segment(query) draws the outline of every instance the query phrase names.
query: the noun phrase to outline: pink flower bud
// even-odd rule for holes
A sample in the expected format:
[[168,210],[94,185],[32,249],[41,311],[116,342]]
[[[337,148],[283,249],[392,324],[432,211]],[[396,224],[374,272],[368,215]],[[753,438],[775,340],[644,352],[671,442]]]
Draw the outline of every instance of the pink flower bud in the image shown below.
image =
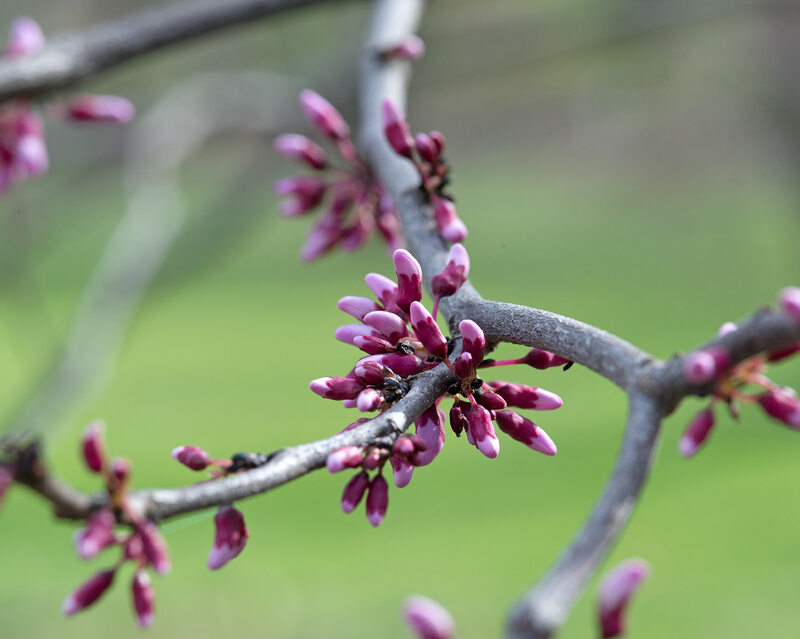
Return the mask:
[[726,352],[720,349],[709,349],[696,351],[686,356],[683,363],[683,372],[685,377],[690,383],[698,385],[708,383],[721,375],[730,366],[730,357]]
[[780,304],[783,311],[784,312],[796,320],[800,322],[800,287],[785,287],[780,293]]
[[483,392],[475,395],[476,401],[486,408],[491,411],[497,411],[505,408],[507,404],[505,400],[498,394],[484,388]]
[[452,295],[456,292],[467,279],[469,273],[470,265],[468,253],[462,244],[457,243],[452,246],[449,253],[447,265],[442,273],[438,274],[432,278],[431,286],[432,292],[435,297],[444,297]]
[[383,476],[379,474],[373,478],[369,486],[366,501],[366,511],[368,520],[372,526],[377,527],[384,519],[388,505],[388,485]]
[[407,251],[403,249],[398,249],[393,254],[393,259],[396,270],[398,285],[395,303],[406,313],[408,313],[411,303],[415,301],[420,301],[422,297],[422,270],[417,260]]
[[149,520],[145,520],[135,528],[141,538],[143,555],[152,566],[154,570],[160,574],[165,574],[169,572],[171,568],[171,563],[168,555],[166,542],[155,524]]
[[115,458],[111,460],[110,469],[111,474],[119,485],[125,484],[129,479],[131,468],[131,463],[127,460],[123,458]]
[[413,454],[415,451],[414,443],[407,437],[401,436],[394,442],[393,447],[393,451],[397,454],[403,456],[407,456]]
[[413,61],[423,57],[425,50],[425,46],[422,39],[415,35],[410,35],[401,43],[385,52],[385,55],[389,57]]
[[454,204],[449,200],[445,198],[436,198],[434,206],[434,217],[438,228],[443,238],[449,242],[463,242],[466,238],[468,233],[467,229],[462,220],[458,216]]
[[309,386],[312,391],[324,398],[335,400],[356,399],[358,395],[364,388],[356,379],[345,377],[322,377],[311,381]]
[[459,328],[462,338],[462,352],[468,352],[472,357],[474,364],[478,364],[483,360],[486,343],[484,333],[476,323],[471,320],[465,320],[459,323]]
[[154,606],[155,596],[149,575],[144,570],[138,570],[134,576],[132,583],[132,599],[138,623],[142,627],[147,627],[151,626],[154,620]]
[[686,458],[692,457],[704,443],[711,431],[715,422],[712,410],[709,408],[698,413],[690,423],[679,442],[679,451],[682,456]]
[[457,437],[460,437],[461,433],[469,428],[469,423],[466,416],[469,410],[469,404],[460,400],[456,400],[450,410],[449,417],[451,428]]
[[334,338],[347,344],[355,344],[354,341],[355,337],[360,336],[367,336],[379,338],[382,338],[381,333],[375,329],[364,325],[365,324],[349,324],[337,328],[334,333]]
[[718,336],[721,337],[732,333],[737,330],[737,325],[733,322],[728,321],[722,324],[718,332]]
[[426,597],[417,595],[406,599],[403,606],[403,614],[408,624],[420,639],[453,639],[455,635],[455,624],[450,614],[445,608],[435,601]]
[[423,160],[432,164],[436,163],[438,159],[438,148],[428,134],[420,133],[416,135],[414,140],[416,149],[419,155]]
[[474,444],[487,458],[495,458],[499,455],[500,446],[492,420],[489,411],[482,406],[476,404],[471,406],[468,417],[469,423],[469,433],[475,442]]
[[199,471],[204,470],[209,464],[209,454],[204,450],[195,446],[181,446],[173,449],[171,455],[174,459],[192,470]]
[[342,510],[346,513],[352,512],[358,505],[361,501],[370,483],[368,474],[363,470],[352,478],[345,487],[342,498],[341,503]]
[[314,142],[305,136],[297,134],[285,134],[279,136],[274,142],[273,148],[280,154],[288,158],[304,163],[313,169],[320,170],[326,168],[326,155],[324,150]]
[[359,393],[356,406],[360,412],[370,412],[378,409],[384,403],[384,396],[378,391],[371,388],[367,388]]
[[631,597],[651,571],[648,563],[640,559],[631,559],[622,563],[605,576],[600,586],[598,598],[598,614],[602,637],[606,639],[621,635],[625,630],[625,623],[624,614]]
[[794,430],[800,430],[800,404],[793,390],[789,388],[776,388],[758,397],[758,400],[763,410],[770,416],[782,422]]
[[387,99],[382,102],[381,109],[384,131],[387,140],[396,153],[407,158],[412,158],[412,147],[414,142],[410,134],[408,125],[403,114],[390,100]]
[[115,569],[98,572],[64,600],[61,610],[62,614],[69,616],[85,609],[97,601],[106,591],[112,585],[115,574]]
[[385,459],[385,455],[381,449],[373,447],[368,449],[362,460],[362,467],[366,470],[374,470],[378,468]]
[[110,95],[87,95],[72,99],[66,106],[66,116],[74,121],[101,122],[123,124],[128,123],[135,118],[136,111],[134,105],[126,98]]
[[356,347],[370,355],[382,354],[387,353],[396,352],[396,348],[388,340],[381,337],[363,336],[357,336],[353,338],[353,343]]
[[447,357],[448,348],[448,344],[434,318],[420,302],[415,301],[410,304],[410,316],[412,327],[417,337],[428,352],[432,355],[443,359]]
[[543,410],[551,410],[559,408],[563,405],[563,400],[557,395],[549,391],[536,387],[499,381],[496,381],[489,384],[494,390],[498,394],[505,400],[508,406],[526,409]]
[[240,554],[244,548],[249,535],[242,513],[232,506],[226,505],[220,507],[214,519],[216,528],[214,544],[209,554],[207,562],[209,569],[215,570],[220,568]]
[[95,512],[89,517],[86,527],[77,531],[73,539],[78,556],[85,559],[93,557],[105,548],[116,543],[116,538],[114,534],[115,518],[111,510],[105,508]]
[[547,433],[531,421],[511,410],[501,410],[496,413],[497,424],[500,429],[514,439],[534,450],[549,456],[556,455],[557,447]]
[[401,488],[406,486],[410,483],[413,474],[414,466],[401,456],[394,455],[389,460],[393,470],[393,477],[396,488]]
[[437,131],[432,131],[428,133],[432,140],[437,147],[438,151],[438,155],[442,154],[445,148],[446,144],[445,136],[441,132]]
[[281,204],[280,210],[283,215],[294,216],[307,212],[317,207],[322,200],[329,186],[323,179],[313,176],[292,176],[280,180],[274,183],[273,188],[276,194],[293,198]]
[[49,169],[49,158],[44,139],[41,135],[28,134],[19,138],[14,149],[14,156],[16,169],[23,175],[32,177],[44,174]]
[[431,406],[415,420],[416,435],[423,443],[424,449],[414,453],[410,461],[415,466],[424,466],[429,464],[436,458],[443,448],[445,440],[445,435],[443,426],[444,418],[443,414],[435,406]]
[[89,470],[96,473],[100,473],[106,462],[105,448],[103,438],[103,432],[106,425],[100,420],[95,420],[89,424],[83,434],[82,443],[82,452],[84,461]]
[[408,330],[404,321],[395,314],[387,311],[378,310],[369,313],[363,318],[364,323],[380,332],[384,336],[393,344],[396,344],[399,339],[408,335]]
[[468,378],[475,370],[475,368],[472,356],[469,352],[462,352],[456,360],[454,364],[454,372],[456,376],[462,379]]
[[800,351],[800,342],[799,342],[777,351],[773,351],[767,354],[767,362],[777,362],[789,357],[795,354]]
[[314,126],[325,136],[334,141],[342,141],[348,139],[350,131],[349,127],[339,112],[324,98],[312,90],[305,90],[300,93],[299,99],[301,107],[310,123]]
[[354,373],[357,379],[366,385],[382,385],[387,375],[387,371],[385,367],[377,362],[369,360],[361,360],[356,366]]
[[37,22],[29,17],[23,16],[17,18],[11,23],[8,42],[5,48],[5,54],[9,57],[14,58],[37,53],[43,49],[45,45],[45,37],[41,28]]
[[395,301],[398,286],[390,279],[382,275],[375,273],[370,273],[365,276],[365,283],[375,295],[383,306],[387,307]]
[[371,312],[382,310],[379,305],[369,298],[356,296],[345,296],[340,299],[337,304],[338,309],[353,316],[359,321],[363,321],[364,316]]
[[532,348],[520,361],[536,369],[543,370],[552,367],[564,365],[570,361],[565,358],[558,356],[551,352],[536,348]]
[[362,363],[366,361],[373,361],[387,367],[392,371],[401,377],[407,377],[424,371],[423,362],[418,357],[412,354],[388,353],[368,356],[358,362],[356,368]]
[[345,446],[334,451],[328,455],[326,463],[327,470],[332,473],[336,473],[346,468],[355,468],[361,465],[362,461],[362,449],[355,446]]

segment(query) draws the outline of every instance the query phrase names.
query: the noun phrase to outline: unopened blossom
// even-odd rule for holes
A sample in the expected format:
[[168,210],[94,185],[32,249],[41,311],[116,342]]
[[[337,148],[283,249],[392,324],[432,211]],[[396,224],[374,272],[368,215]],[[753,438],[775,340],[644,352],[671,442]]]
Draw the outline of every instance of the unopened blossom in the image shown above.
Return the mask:
[[410,627],[420,639],[453,639],[455,635],[455,625],[451,615],[441,604],[427,597],[417,595],[407,598],[403,606],[403,616]]
[[800,430],[800,403],[793,389],[787,388],[776,387],[758,397],[758,401],[765,412],[770,416],[782,422],[791,428],[796,430]]
[[92,577],[64,600],[61,610],[63,614],[69,616],[85,609],[97,601],[108,589],[112,585],[116,571],[112,569],[99,572]]
[[83,434],[82,443],[82,453],[83,459],[88,469],[95,473],[100,473],[106,464],[105,446],[103,436],[104,424],[101,420],[96,420],[89,424]]
[[327,456],[326,466],[329,472],[336,473],[346,468],[355,468],[361,465],[363,456],[362,448],[354,446],[345,446],[334,451]]
[[405,487],[410,483],[414,469],[414,465],[407,460],[406,457],[399,455],[393,455],[389,460],[392,467],[395,486],[399,488]]
[[447,355],[448,351],[448,344],[434,318],[420,302],[415,301],[411,303],[410,312],[411,324],[417,337],[429,353],[435,357],[444,359]]
[[141,539],[143,554],[154,570],[160,574],[165,574],[169,572],[171,568],[171,563],[168,555],[166,542],[155,524],[148,520],[144,520],[136,526],[137,532]]
[[432,292],[435,298],[447,297],[454,294],[468,278],[470,267],[470,263],[468,253],[462,244],[456,243],[450,249],[448,256],[448,260],[444,270],[432,278],[431,287]]
[[140,626],[145,627],[151,626],[154,620],[154,610],[155,596],[150,577],[146,571],[138,570],[135,574],[131,584],[132,596],[132,600],[136,617]]
[[412,150],[414,141],[409,131],[409,128],[404,116],[395,104],[389,100],[384,100],[381,105],[381,112],[383,121],[384,133],[387,140],[396,153],[408,158],[412,157]]
[[730,356],[724,350],[717,348],[696,351],[686,356],[683,365],[683,372],[685,377],[690,383],[697,384],[705,384],[715,379],[724,373],[726,369],[730,366]]
[[556,394],[540,388],[500,381],[496,381],[489,384],[492,389],[505,400],[508,406],[526,409],[541,410],[553,410],[563,406],[563,400]]
[[299,100],[301,107],[309,121],[323,134],[334,141],[346,140],[350,133],[348,124],[337,110],[327,100],[317,93],[311,90],[305,90],[300,93]]
[[346,513],[352,512],[362,500],[365,493],[370,484],[370,479],[368,474],[364,470],[352,478],[345,487],[341,502],[342,510]]
[[412,302],[419,301],[422,299],[422,270],[418,261],[407,251],[403,249],[399,249],[393,253],[393,259],[397,276],[397,289],[395,302],[400,309],[408,314]]
[[192,470],[199,471],[206,469],[210,461],[209,454],[204,450],[195,446],[181,446],[173,449],[171,455],[174,459]]
[[714,414],[711,408],[707,408],[696,415],[689,425],[679,441],[679,450],[681,455],[686,458],[694,456],[699,449],[705,442],[711,431],[715,423]]
[[376,527],[382,523],[386,513],[388,505],[388,484],[381,474],[377,474],[370,482],[367,494],[366,503],[366,509],[367,517],[371,525]]
[[419,37],[415,35],[410,35],[404,39],[401,43],[384,51],[383,55],[388,58],[402,59],[414,61],[422,57],[425,51],[425,46],[423,40]]
[[117,539],[114,533],[116,522],[113,512],[106,507],[97,511],[90,516],[85,527],[75,533],[74,542],[77,554],[82,558],[90,558],[95,556],[103,549],[117,543]]
[[274,149],[282,155],[288,158],[303,162],[308,165],[311,169],[318,170],[326,169],[327,164],[326,155],[324,150],[316,143],[303,135],[295,134],[284,134],[275,139],[274,145]]
[[648,576],[650,572],[650,565],[642,559],[630,559],[620,564],[605,576],[600,586],[598,597],[598,619],[602,637],[606,639],[622,635],[626,630],[625,611],[631,598],[641,584]]
[[43,49],[46,43],[44,34],[39,24],[31,18],[26,16],[22,16],[15,19],[10,25],[8,41],[3,52],[6,57],[14,58],[37,53]]
[[798,321],[800,321],[800,287],[785,287],[780,293],[780,302],[781,308],[784,312]]
[[438,198],[434,205],[434,217],[437,225],[443,238],[449,242],[460,242],[466,239],[467,235],[467,228],[456,212],[455,206],[451,200],[442,198]]
[[500,429],[514,439],[524,444],[533,450],[551,456],[556,454],[557,448],[555,444],[545,431],[528,419],[512,410],[501,410],[496,413],[496,420]]
[[500,450],[500,443],[495,430],[492,417],[490,412],[482,406],[478,404],[474,404],[470,408],[468,416],[469,428],[469,434],[475,445],[487,458],[496,458]]
[[135,117],[136,113],[134,105],[127,99],[119,96],[109,95],[86,95],[71,98],[65,105],[65,111],[68,118],[74,121],[103,122],[118,124],[125,124],[131,122]]
[[214,518],[216,530],[214,543],[208,557],[207,564],[210,569],[215,570],[220,568],[240,554],[245,546],[249,535],[242,513],[232,506],[221,506]]

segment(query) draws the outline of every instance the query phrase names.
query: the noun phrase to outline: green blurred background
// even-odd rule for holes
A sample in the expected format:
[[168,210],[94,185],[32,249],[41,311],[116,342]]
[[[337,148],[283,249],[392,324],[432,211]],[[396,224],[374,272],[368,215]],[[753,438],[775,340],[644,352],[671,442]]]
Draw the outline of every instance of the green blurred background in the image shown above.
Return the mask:
[[[408,114],[415,129],[440,128],[447,135],[459,212],[469,227],[474,283],[485,296],[545,308],[596,324],[663,358],[712,337],[722,321],[741,319],[798,279],[800,126],[796,61],[800,46],[800,13],[789,5],[642,1],[609,3],[440,0],[432,4],[421,31],[429,50],[416,69]],[[417,472],[409,488],[391,490],[387,519],[375,530],[360,510],[345,517],[337,504],[346,478],[321,472],[240,504],[252,537],[241,557],[215,574],[203,565],[213,536],[210,512],[164,524],[174,567],[169,577],[156,579],[157,618],[152,637],[409,637],[397,613],[402,598],[417,592],[433,597],[451,609],[463,639],[499,636],[509,604],[541,575],[584,519],[608,474],[620,441],[625,410],[623,394],[604,380],[577,366],[569,371],[506,370],[502,377],[549,388],[565,398],[564,408],[537,417],[559,446],[558,456],[548,459],[506,439],[499,460],[489,461],[452,435],[436,464]],[[365,294],[364,272],[392,270],[381,245],[302,266],[296,258],[309,222],[279,219],[269,184],[293,170],[269,151],[273,133],[217,136],[193,157],[182,174],[191,217],[132,321],[117,365],[98,396],[48,429],[46,454],[55,471],[84,490],[100,488],[78,463],[77,440],[90,418],[107,420],[109,450],[133,460],[136,487],[181,486],[196,478],[168,457],[172,447],[191,442],[221,457],[239,450],[270,450],[327,436],[351,421],[353,415],[307,390],[310,378],[346,372],[357,353],[332,339],[333,328],[347,321],[334,304],[344,294]],[[746,406],[738,425],[723,416],[709,446],[689,462],[675,452],[680,431],[703,403],[691,398],[666,422],[662,449],[640,507],[606,567],[633,555],[650,560],[654,572],[631,610],[631,636],[655,638],[795,636],[798,622],[798,436]],[[64,339],[83,288],[125,206],[121,161],[129,142],[125,129],[78,128],[55,121],[47,131],[53,169],[45,179],[21,185],[0,200],[0,413],[10,425]],[[143,59],[91,82],[88,90],[129,95],[143,113],[173,86],[202,71],[266,70],[282,74],[291,85],[319,88],[354,121],[354,64],[369,5],[355,2],[290,14]],[[130,614],[127,570],[99,606],[66,621],[58,612],[64,596],[111,558],[82,563],[71,550],[72,524],[54,520],[45,503],[15,486],[0,515],[0,634],[2,638],[140,636]],[[76,29],[148,3],[125,0],[5,0],[0,8],[0,25],[20,14],[34,15],[48,32]],[[593,637],[593,582],[563,632],[564,637]],[[776,382],[798,386],[800,365],[794,361],[772,371]],[[281,83],[275,98],[291,110],[296,96]],[[308,132],[299,115],[284,128]]]

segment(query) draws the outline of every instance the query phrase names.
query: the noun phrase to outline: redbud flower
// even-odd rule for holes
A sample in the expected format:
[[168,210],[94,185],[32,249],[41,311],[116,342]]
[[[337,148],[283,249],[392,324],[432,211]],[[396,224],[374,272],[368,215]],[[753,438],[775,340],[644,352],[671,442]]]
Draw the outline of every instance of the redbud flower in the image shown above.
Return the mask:
[[468,278],[470,266],[469,256],[462,244],[457,243],[452,246],[448,255],[448,261],[445,268],[442,273],[436,275],[432,278],[431,285],[432,292],[435,297],[446,297],[454,294]]
[[41,28],[37,22],[29,17],[23,16],[17,18],[11,23],[8,42],[6,45],[4,53],[9,57],[14,58],[37,53],[45,47],[45,37]]
[[738,327],[734,322],[729,321],[722,324],[718,332],[718,336],[721,337],[732,333],[736,331]]
[[565,358],[558,356],[551,352],[536,348],[533,348],[519,361],[536,369],[543,370],[552,367],[561,366],[570,362]]
[[215,570],[220,568],[240,554],[244,548],[249,535],[242,513],[232,506],[221,506],[214,518],[216,528],[214,544],[209,554],[207,562],[209,569]]
[[422,270],[417,260],[407,251],[403,249],[398,249],[393,254],[393,259],[396,271],[398,284],[397,283],[396,303],[403,312],[408,313],[411,303],[422,299]]
[[363,317],[364,323],[378,331],[389,340],[393,344],[403,337],[409,334],[406,324],[400,317],[393,313],[381,310],[377,310],[369,313]]
[[397,284],[388,278],[378,273],[368,273],[365,277],[366,284],[384,306],[387,307],[394,303],[396,298],[398,288]]
[[713,349],[702,350],[696,351],[686,356],[683,365],[683,372],[688,382],[695,384],[705,384],[720,376],[730,365],[730,357],[726,352],[721,349],[711,348]]
[[382,102],[381,109],[384,131],[386,138],[396,153],[407,158],[411,158],[411,150],[414,142],[410,134],[408,125],[403,114],[390,100],[387,99]]
[[388,50],[383,54],[389,57],[413,61],[419,59],[424,55],[425,47],[423,40],[415,35],[410,35],[398,45]]
[[373,478],[369,485],[366,501],[366,507],[367,517],[372,526],[377,527],[384,519],[388,505],[388,485],[383,476],[379,474]]
[[407,486],[410,482],[413,474],[414,466],[401,456],[393,455],[389,460],[393,470],[393,478],[396,487],[401,488]]
[[154,605],[155,597],[150,578],[146,571],[138,570],[135,574],[132,583],[132,597],[134,608],[139,625],[143,627],[149,627],[154,622]]
[[192,470],[199,471],[204,470],[209,464],[209,454],[204,450],[195,446],[181,446],[173,449],[170,456]]
[[283,156],[305,163],[312,169],[319,170],[326,168],[326,156],[324,150],[314,142],[305,136],[297,134],[285,134],[279,136],[274,142],[274,149]]
[[117,542],[114,532],[116,521],[113,512],[109,509],[104,508],[92,514],[88,519],[86,527],[77,531],[74,537],[74,542],[77,554],[82,558],[90,558],[95,556],[103,549]]
[[103,595],[113,582],[115,570],[111,569],[97,573],[64,600],[61,610],[63,614],[68,616],[76,613],[86,608],[94,603]]
[[486,341],[482,330],[476,323],[471,320],[463,320],[459,325],[459,330],[462,337],[462,351],[470,353],[475,363],[479,363],[483,360],[484,356]]
[[411,324],[417,337],[422,343],[426,350],[435,357],[443,359],[447,357],[448,348],[448,344],[435,320],[420,302],[414,300],[410,307],[410,314]]
[[365,297],[351,296],[345,296],[340,299],[337,304],[337,308],[342,311],[351,315],[361,322],[368,313],[375,311],[382,310],[380,306],[370,299]]
[[455,624],[449,612],[437,602],[426,597],[417,595],[407,598],[403,606],[403,614],[408,624],[420,639],[453,639],[455,635]]
[[775,388],[758,397],[759,402],[765,412],[772,417],[782,422],[791,428],[796,430],[800,430],[800,402],[797,398],[793,390],[789,388]]
[[106,463],[105,448],[103,438],[104,423],[100,420],[96,420],[89,424],[84,432],[82,442],[82,451],[84,462],[91,472],[100,473]]
[[563,406],[563,400],[557,395],[549,391],[540,388],[500,381],[494,381],[489,384],[492,389],[504,399],[509,406],[526,409],[543,410],[553,410]]
[[358,505],[361,501],[370,483],[369,475],[364,470],[352,478],[345,487],[342,498],[341,503],[342,510],[346,513],[352,512]]
[[332,473],[336,473],[346,468],[355,468],[361,465],[362,461],[362,449],[355,446],[345,446],[334,451],[328,455],[326,462],[327,469]]
[[598,614],[602,637],[606,639],[624,634],[625,624],[624,614],[631,597],[651,571],[648,563],[640,559],[631,559],[622,563],[605,576],[601,584],[598,597]]
[[78,121],[105,122],[119,124],[124,124],[133,120],[136,112],[133,104],[125,98],[111,95],[86,95],[71,99],[66,106],[66,114],[68,118]]
[[323,377],[311,381],[309,386],[313,392],[325,398],[335,400],[356,399],[358,395],[364,388],[357,380],[346,377]]
[[468,233],[466,227],[463,222],[458,216],[456,212],[455,206],[449,199],[443,198],[437,198],[434,207],[434,216],[437,226],[443,238],[449,242],[463,242],[466,238]]
[[698,413],[690,423],[679,442],[679,451],[682,456],[686,458],[693,457],[703,444],[709,435],[715,423],[714,415],[711,409],[709,408]]
[[783,311],[798,321],[800,321],[800,287],[785,287],[780,294],[780,304]]
[[324,135],[334,141],[346,140],[350,134],[349,127],[338,111],[324,98],[312,90],[305,90],[300,93],[300,105],[309,121]]
[[377,330],[371,327],[366,326],[363,324],[348,324],[337,328],[334,333],[334,337],[338,340],[348,344],[355,344],[354,339],[357,337],[374,337],[378,338],[382,337],[381,333]]
[[136,530],[141,538],[142,546],[142,551],[145,557],[152,566],[154,570],[160,574],[165,574],[169,572],[171,568],[171,563],[167,551],[166,542],[155,524],[149,520],[145,520],[136,526]]
[[470,408],[468,417],[469,425],[469,433],[474,441],[474,445],[488,458],[495,458],[499,455],[500,445],[492,420],[490,412],[482,406],[474,403]]
[[[285,216],[294,216],[310,211],[320,203],[328,188],[328,184],[323,180],[314,176],[291,176],[278,181],[272,186],[276,194],[291,197],[280,204],[279,209]],[[327,219],[323,217],[321,221]]]
[[510,410],[501,410],[496,413],[496,420],[500,429],[514,439],[524,444],[533,450],[549,456],[556,455],[557,447],[547,433],[531,421],[515,412]]
[[430,464],[442,450],[445,442],[445,437],[443,425],[444,419],[443,413],[434,406],[431,406],[415,420],[415,425],[416,435],[422,443],[421,449],[412,456],[411,461],[414,466],[424,466]]

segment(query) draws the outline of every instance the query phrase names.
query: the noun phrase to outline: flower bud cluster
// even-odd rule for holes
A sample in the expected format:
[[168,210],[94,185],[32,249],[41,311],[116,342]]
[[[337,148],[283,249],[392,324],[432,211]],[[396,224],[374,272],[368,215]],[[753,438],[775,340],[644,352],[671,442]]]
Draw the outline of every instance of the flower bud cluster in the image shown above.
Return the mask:
[[[89,518],[85,527],[75,532],[74,543],[78,556],[84,559],[93,558],[107,548],[114,546],[119,547],[120,555],[112,567],[98,572],[67,597],[62,606],[62,614],[71,615],[83,610],[95,603],[111,586],[118,570],[128,560],[136,565],[136,570],[131,586],[133,606],[139,624],[146,627],[152,624],[154,617],[154,592],[146,569],[150,568],[157,573],[165,574],[170,571],[171,565],[165,540],[154,523],[143,517],[130,506],[127,497],[130,480],[130,463],[123,459],[108,459],[103,436],[104,424],[98,420],[88,425],[81,442],[81,456],[88,470],[98,475],[104,480],[109,496],[109,504],[94,512]],[[122,515],[131,522],[131,530],[127,533],[116,532],[117,520]]]
[[[0,193],[13,184],[45,173],[49,165],[48,151],[45,143],[43,122],[28,100],[18,99],[0,106]],[[50,116],[76,121],[86,121],[124,123],[131,121],[135,115],[135,109],[129,101],[121,97],[95,95],[73,97],[65,103],[47,105]],[[10,28],[9,37],[0,57],[13,59],[37,53],[45,47],[45,37],[39,25],[31,18],[21,17],[14,20]]]
[[452,197],[445,190],[450,181],[449,172],[450,168],[443,155],[445,144],[444,135],[438,131],[431,131],[427,133],[420,133],[412,137],[409,126],[404,115],[396,105],[386,99],[382,104],[382,115],[385,137],[394,151],[412,162],[420,175],[422,188],[429,198],[438,230],[445,240],[452,243],[461,242],[467,237],[467,228],[456,212]]
[[[712,386],[711,398],[707,406],[692,419],[679,441],[679,453],[685,457],[693,457],[706,442],[716,423],[714,408],[717,403],[726,405],[732,417],[738,420],[740,404],[758,404],[766,414],[791,429],[800,431],[800,402],[794,389],[777,385],[766,374],[768,365],[785,359],[800,352],[800,342],[775,351],[759,354],[732,366],[729,354],[722,348],[710,348],[693,352],[685,357],[683,363],[683,375],[691,384]],[[800,321],[800,289],[790,287],[781,292],[780,301],[782,310],[788,315]],[[727,322],[719,330],[720,338],[737,330],[735,323]],[[748,391],[751,387],[758,390]]]
[[299,134],[283,134],[274,141],[274,149],[280,154],[316,172],[316,174],[287,177],[274,184],[275,193],[288,198],[279,204],[279,212],[288,217],[301,216],[323,206],[325,211],[312,228],[300,256],[305,261],[313,261],[338,246],[349,252],[362,246],[373,230],[377,230],[391,250],[401,247],[403,242],[399,221],[391,200],[358,153],[351,139],[349,126],[339,112],[323,97],[311,90],[305,90],[300,93],[300,105],[309,122],[328,142],[335,146],[344,165],[334,164],[322,147],[307,137]]
[[[545,410],[557,409],[563,403],[558,396],[540,388],[500,381],[485,383],[478,376],[478,370],[484,363],[486,340],[479,326],[470,319],[460,322],[461,352],[454,358],[455,340],[445,337],[432,314],[422,304],[422,271],[417,259],[401,248],[393,253],[397,282],[376,273],[367,274],[365,281],[377,299],[349,296],[339,299],[338,307],[359,321],[339,327],[334,334],[337,339],[355,346],[366,353],[346,376],[318,378],[310,382],[310,390],[325,398],[340,401],[363,412],[385,411],[411,390],[415,375],[444,363],[456,378],[446,394],[455,401],[449,412],[450,426],[457,437],[466,432],[466,439],[488,458],[495,458],[499,452],[499,441],[495,427],[534,450],[549,455],[555,454],[556,446],[541,428],[511,408]],[[446,414],[439,407],[440,399],[415,420],[415,435],[399,437],[390,448],[374,445],[365,448],[343,447],[328,456],[328,469],[335,473],[347,468],[361,469],[346,487],[342,501],[344,512],[351,512],[367,494],[367,517],[375,526],[384,519],[388,498],[382,472],[387,460],[393,471],[395,486],[404,487],[410,482],[414,468],[430,464],[444,447]],[[445,270],[432,279],[436,308],[441,298],[454,294],[466,280],[469,269],[469,257],[462,245],[452,246]],[[540,368],[565,364],[569,361],[537,348],[522,358],[502,362],[486,361],[487,367],[509,364],[524,363]],[[368,474],[377,471],[373,478]]]

